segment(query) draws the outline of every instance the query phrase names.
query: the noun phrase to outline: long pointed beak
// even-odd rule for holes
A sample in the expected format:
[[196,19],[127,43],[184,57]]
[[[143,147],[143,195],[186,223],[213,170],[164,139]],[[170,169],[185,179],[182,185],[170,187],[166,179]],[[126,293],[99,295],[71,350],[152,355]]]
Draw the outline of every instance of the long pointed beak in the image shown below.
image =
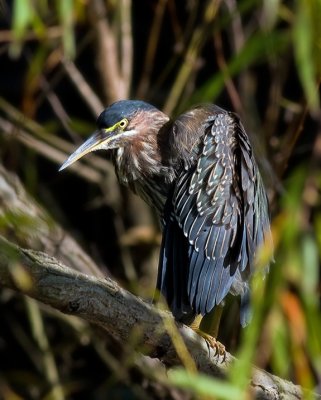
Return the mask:
[[97,150],[103,147],[103,145],[106,145],[107,141],[106,133],[102,130],[96,130],[93,135],[88,138],[76,151],[72,153],[62,165],[59,169],[59,171],[61,171],[69,166],[90,152]]

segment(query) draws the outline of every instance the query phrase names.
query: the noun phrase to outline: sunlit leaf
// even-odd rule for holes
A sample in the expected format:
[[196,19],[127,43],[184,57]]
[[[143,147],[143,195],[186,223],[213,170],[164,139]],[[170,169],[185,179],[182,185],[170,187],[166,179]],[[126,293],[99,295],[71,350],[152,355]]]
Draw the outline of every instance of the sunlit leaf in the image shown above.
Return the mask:
[[272,29],[275,24],[277,20],[278,12],[280,4],[280,0],[264,0],[263,4],[263,8],[264,16],[263,21],[262,21],[267,30],[268,30]]
[[[296,59],[298,71],[308,102],[310,106],[316,109],[319,104],[319,99],[317,90],[316,73],[316,67],[314,63],[315,57],[314,52],[317,47],[315,42],[317,39],[314,35],[314,20],[312,17],[312,8],[309,1],[297,0],[297,9],[293,31],[293,43]],[[321,54],[320,49],[319,50],[319,54]]]
[[13,57],[18,57],[20,54],[22,43],[28,31],[31,30],[40,38],[45,34],[46,28],[43,23],[40,17],[38,7],[41,9],[42,2],[35,3],[30,0],[18,1],[20,0],[15,0],[13,6],[12,29],[14,40],[10,46],[10,55]]
[[192,391],[195,395],[200,396],[206,396],[207,399],[213,398],[214,399],[220,399],[224,400],[237,399],[241,400],[244,396],[244,393],[237,387],[227,382],[209,377],[201,374],[191,374],[182,369],[173,369],[168,372],[168,376],[171,383],[176,386],[182,388]]
[[303,239],[302,248],[302,290],[307,294],[316,293],[318,280],[319,270],[318,253],[315,240],[310,236],[306,235]]
[[13,18],[12,23],[13,33],[16,39],[21,39],[25,33],[27,28],[32,21],[34,14],[34,10],[31,1],[27,0],[23,1],[15,0],[13,10]]
[[289,372],[290,368],[289,360],[291,356],[290,354],[289,341],[289,333],[285,322],[283,318],[280,313],[274,312],[270,321],[270,331],[272,335],[272,356],[271,361],[273,366],[273,370],[280,376],[287,376]]
[[12,45],[10,49],[11,56],[16,57],[18,56],[21,50],[21,43],[20,41],[23,37],[28,27],[31,23],[34,15],[34,12],[31,1],[27,0],[23,1],[15,0],[13,7],[13,14],[12,25],[13,33],[15,40]]
[[65,55],[69,58],[74,58],[75,54],[75,42],[73,26],[73,20],[74,4],[73,0],[69,0],[59,1],[56,2],[59,16],[63,29],[63,44]]
[[[261,61],[266,57],[270,57],[275,56],[285,49],[286,46],[289,42],[289,36],[287,31],[275,31],[268,33],[257,33],[248,40],[242,49],[239,54],[235,55],[229,63],[228,62],[227,71],[228,75],[232,77],[241,71]],[[224,87],[224,75],[222,71],[216,74],[209,80],[198,90],[195,93],[190,100],[189,103],[196,103],[202,101],[214,101]]]

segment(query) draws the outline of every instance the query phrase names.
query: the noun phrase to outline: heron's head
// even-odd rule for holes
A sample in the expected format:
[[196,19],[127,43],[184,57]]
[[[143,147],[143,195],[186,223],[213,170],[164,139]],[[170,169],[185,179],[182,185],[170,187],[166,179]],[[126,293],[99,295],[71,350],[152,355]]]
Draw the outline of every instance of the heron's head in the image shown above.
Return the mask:
[[90,152],[102,149],[106,150],[129,146],[129,144],[141,143],[149,134],[157,133],[161,126],[165,124],[168,120],[167,116],[153,106],[145,102],[136,100],[122,100],[112,104],[101,113],[97,120],[97,130],[74,152],[73,152],[60,168],[60,171],[68,167],[82,157]]

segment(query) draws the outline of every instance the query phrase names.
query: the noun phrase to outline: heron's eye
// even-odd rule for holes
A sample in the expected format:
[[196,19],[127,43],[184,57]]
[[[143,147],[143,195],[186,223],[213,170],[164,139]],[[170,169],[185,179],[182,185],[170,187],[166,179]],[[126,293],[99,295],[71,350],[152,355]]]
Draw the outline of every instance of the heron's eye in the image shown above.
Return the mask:
[[125,119],[123,119],[118,123],[120,124],[118,124],[121,129],[125,129],[128,124],[128,120],[124,118]]

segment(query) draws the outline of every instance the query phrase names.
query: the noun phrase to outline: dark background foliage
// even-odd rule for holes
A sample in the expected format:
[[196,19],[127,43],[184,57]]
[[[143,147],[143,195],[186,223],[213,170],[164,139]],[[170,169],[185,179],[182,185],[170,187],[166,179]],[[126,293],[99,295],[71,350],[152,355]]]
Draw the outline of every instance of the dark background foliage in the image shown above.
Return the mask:
[[[254,283],[255,316],[253,322],[240,339],[235,318],[226,313],[221,329],[222,341],[239,354],[240,364],[235,366],[223,396],[231,399],[229,390],[243,386],[252,361],[282,377],[311,388],[320,384],[321,335],[319,263],[321,246],[320,175],[321,144],[320,129],[321,116],[319,90],[321,55],[320,1],[196,0],[183,1],[165,0],[24,1],[0,2],[0,157],[6,169],[16,172],[28,190],[64,228],[73,234],[104,271],[134,293],[151,299],[155,281],[160,233],[155,215],[143,202],[118,185],[106,155],[88,157],[69,171],[58,173],[58,168],[68,153],[95,129],[95,119],[103,107],[121,98],[140,98],[152,103],[173,116],[197,103],[213,102],[240,115],[254,146],[270,199],[275,247],[275,262],[267,280]],[[163,386],[146,377],[132,365],[130,348],[123,349],[109,337],[102,350],[99,333],[94,334],[79,322],[68,322],[42,306],[4,290],[0,294],[1,321],[0,338],[0,392],[4,398],[120,398],[189,397],[173,388],[177,382]],[[46,341],[59,376],[63,397],[55,394],[45,368],[47,356],[41,340]],[[35,334],[35,318],[42,322],[44,339]],[[0,233],[7,233],[6,215],[2,215]],[[199,390],[195,376],[195,392]]]

